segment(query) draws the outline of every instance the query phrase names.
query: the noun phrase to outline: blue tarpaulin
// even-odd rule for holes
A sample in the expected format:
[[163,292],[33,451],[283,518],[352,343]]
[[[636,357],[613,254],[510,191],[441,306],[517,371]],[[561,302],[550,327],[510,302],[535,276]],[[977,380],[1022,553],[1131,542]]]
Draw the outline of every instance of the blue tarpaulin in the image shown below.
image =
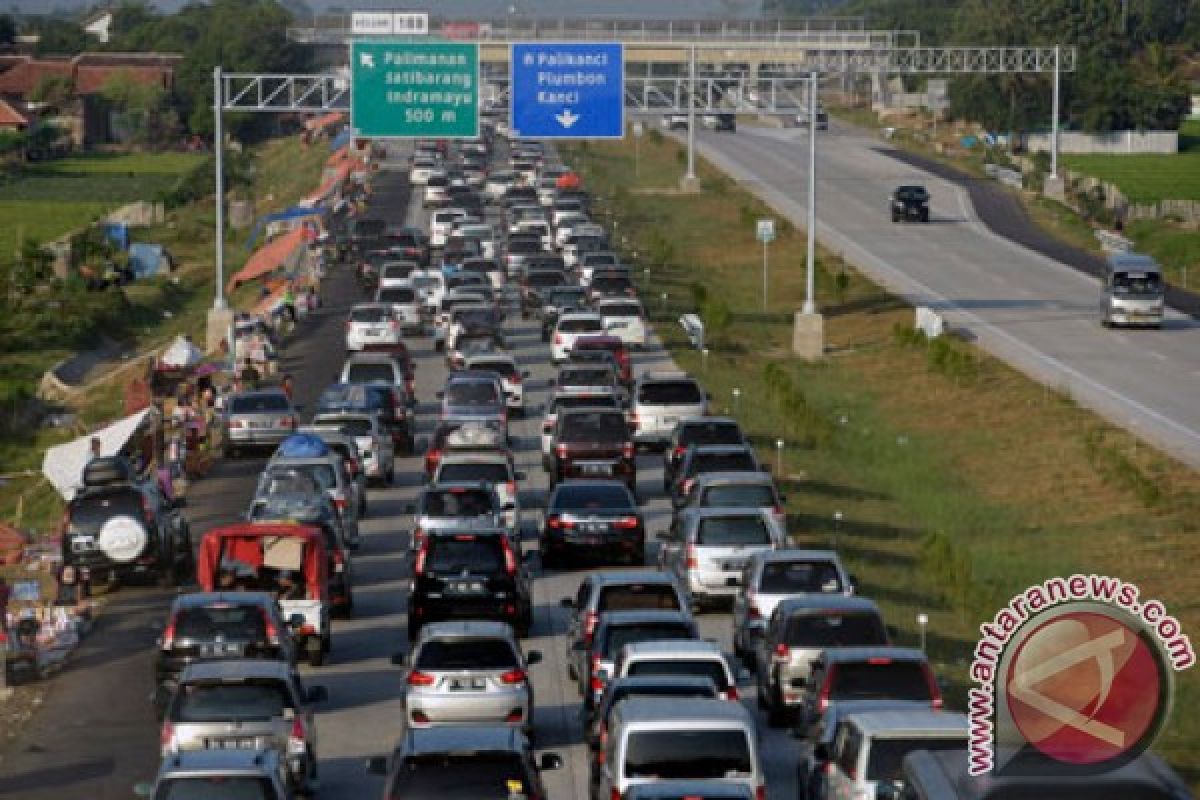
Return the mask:
[[350,142],[352,135],[351,127],[345,126],[334,138],[331,143],[331,150],[335,152],[342,147],[346,145]]
[[129,226],[125,223],[105,223],[103,226],[103,231],[106,238],[115,246],[122,251],[129,249]]
[[138,279],[155,275],[162,271],[168,266],[162,245],[147,243],[134,243],[129,248],[129,264]]
[[257,237],[266,223],[283,220],[288,220],[312,216],[319,216],[323,213],[322,209],[309,208],[297,206],[283,211],[261,217],[256,222],[246,246],[247,250],[253,250]]
[[291,457],[308,458],[325,456],[329,454],[329,449],[325,442],[317,436],[310,434],[294,434],[286,439],[279,445],[277,453],[282,457]]

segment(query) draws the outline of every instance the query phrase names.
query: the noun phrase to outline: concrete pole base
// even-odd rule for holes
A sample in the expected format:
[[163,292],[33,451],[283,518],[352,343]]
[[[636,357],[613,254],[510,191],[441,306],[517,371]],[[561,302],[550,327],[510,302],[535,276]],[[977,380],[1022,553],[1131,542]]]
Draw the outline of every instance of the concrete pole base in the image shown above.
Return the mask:
[[1046,176],[1043,182],[1043,194],[1046,198],[1065,203],[1066,199],[1065,188],[1065,182],[1061,175],[1056,177]]
[[207,316],[205,347],[205,352],[212,353],[218,350],[222,341],[228,338],[230,329],[234,319],[234,313],[232,309],[209,309]]
[[803,312],[795,312],[794,317],[793,341],[792,346],[793,354],[808,361],[817,361],[822,359],[824,354],[823,317],[820,313],[807,314]]
[[685,176],[680,181],[680,191],[684,193],[698,193],[701,188],[699,178],[695,177],[690,178]]

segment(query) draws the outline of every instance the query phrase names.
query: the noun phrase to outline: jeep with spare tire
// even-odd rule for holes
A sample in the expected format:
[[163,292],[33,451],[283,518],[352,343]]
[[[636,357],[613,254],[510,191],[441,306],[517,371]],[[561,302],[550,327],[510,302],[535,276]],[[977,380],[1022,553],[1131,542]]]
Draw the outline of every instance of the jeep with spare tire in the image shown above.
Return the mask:
[[164,587],[173,587],[192,580],[194,564],[188,525],[181,511],[183,501],[166,498],[153,480],[143,480],[124,456],[97,457],[85,466],[82,475],[83,485],[69,501],[62,525],[62,556],[64,565],[88,570],[96,582],[106,580],[111,586],[133,577],[154,577]]

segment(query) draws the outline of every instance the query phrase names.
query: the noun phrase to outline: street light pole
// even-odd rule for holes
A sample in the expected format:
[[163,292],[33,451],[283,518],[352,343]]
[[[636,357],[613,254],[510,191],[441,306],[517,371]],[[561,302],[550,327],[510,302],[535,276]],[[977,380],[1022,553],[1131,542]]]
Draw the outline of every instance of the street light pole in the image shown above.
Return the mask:
[[223,105],[222,72],[221,66],[216,66],[213,73],[214,95],[214,135],[215,175],[215,261],[216,277],[213,310],[218,311],[224,310],[227,306],[225,295],[223,237],[224,239],[224,213],[223,132],[222,109]]
[[810,78],[808,120],[809,148],[808,155],[808,210],[806,264],[807,268],[806,281],[806,294],[802,312],[807,315],[815,314],[815,251],[816,229],[816,157],[818,72],[810,72]]
[[1051,164],[1050,171],[1050,178],[1058,179],[1059,134],[1060,76],[1061,46],[1055,46],[1052,98]]
[[688,110],[687,161],[686,174],[684,180],[689,185],[695,181],[695,102],[694,98],[696,77],[696,48],[693,44],[690,49],[688,90],[687,94]]

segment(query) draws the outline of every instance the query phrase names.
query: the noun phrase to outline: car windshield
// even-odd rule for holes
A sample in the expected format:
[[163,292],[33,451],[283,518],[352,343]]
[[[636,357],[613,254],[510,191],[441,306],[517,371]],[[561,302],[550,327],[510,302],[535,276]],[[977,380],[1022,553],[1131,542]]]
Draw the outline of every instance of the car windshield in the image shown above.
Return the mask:
[[502,639],[490,638],[462,639],[432,640],[422,645],[416,659],[415,668],[423,670],[477,670],[510,669],[518,665],[517,658],[510,643]]
[[896,190],[896,194],[899,199],[907,201],[922,201],[928,198],[928,194],[926,189],[922,187],[900,187]]
[[561,272],[545,271],[539,272],[530,272],[526,278],[526,284],[531,287],[540,288],[554,286],[562,284],[566,282],[565,276]]
[[777,504],[774,492],[771,486],[764,484],[723,484],[710,487],[703,493],[700,505],[704,507],[745,508],[764,508],[773,507]]
[[350,317],[353,322],[368,323],[379,323],[388,321],[391,317],[390,311],[382,307],[374,306],[368,307],[357,307],[352,309]]
[[761,593],[780,594],[823,593],[834,593],[841,592],[843,588],[839,573],[834,564],[828,561],[793,561],[791,562],[769,562],[764,565],[759,589]]
[[437,572],[459,573],[464,571],[471,572],[495,572],[503,569],[503,560],[500,543],[497,536],[479,536],[456,534],[447,536],[431,536],[428,541],[427,563],[428,569]]
[[583,511],[600,510],[633,511],[636,506],[627,488],[621,484],[579,484],[564,483],[557,491],[551,504],[552,510],[578,510]]
[[399,767],[394,779],[390,796],[410,800],[509,800],[514,797],[513,786],[521,787],[515,796],[524,797],[537,797],[534,787],[528,785],[527,776],[519,755],[504,753],[472,753],[468,754],[438,754],[406,759]]
[[407,278],[416,267],[412,264],[395,264],[384,267],[382,271],[381,278],[391,280],[402,280]]
[[278,794],[268,778],[249,776],[228,776],[219,774],[173,778],[168,779],[160,783],[154,795],[155,800],[212,800],[217,797],[223,800],[276,800]]
[[879,699],[910,700],[920,702],[932,701],[931,687],[923,664],[910,661],[895,661],[883,658],[866,662],[837,664],[832,676],[831,700],[843,701]]
[[750,746],[746,732],[739,730],[678,730],[635,732],[630,735],[626,747],[625,776],[631,778],[650,778],[688,780],[706,780],[749,776],[753,774]]
[[880,618],[875,613],[855,613],[849,614],[814,615],[799,615],[789,621],[787,626],[785,640],[788,645],[794,647],[836,647],[886,645],[887,641],[885,629]]
[[414,289],[410,287],[391,287],[379,289],[377,300],[380,302],[398,304],[411,304],[416,302],[415,293]]
[[652,623],[643,624],[607,626],[607,632],[601,649],[604,655],[610,658],[618,653],[626,645],[641,642],[659,640],[686,640],[694,638],[694,631],[685,624]]
[[865,779],[872,781],[895,781],[902,778],[902,760],[911,752],[918,750],[934,752],[965,750],[967,746],[965,733],[960,735],[941,737],[888,738],[872,738]]
[[640,387],[637,400],[640,404],[651,405],[698,404],[703,402],[703,395],[698,384],[692,381],[657,381],[644,384]]
[[257,606],[218,605],[206,607],[181,609],[174,617],[174,632],[177,640],[210,640],[216,638],[233,641],[258,641],[266,638],[266,618],[264,610]]
[[273,680],[230,683],[186,683],[176,692],[171,720],[177,723],[196,723],[238,720],[267,720],[283,716],[285,709],[293,708],[288,691],[283,684]]
[[714,684],[721,690],[729,688],[730,682],[723,663],[713,659],[699,659],[674,658],[667,660],[643,660],[632,663],[627,671],[628,676],[641,676],[677,675],[707,677],[713,680]]
[[597,605],[599,612],[630,610],[680,610],[679,595],[673,586],[659,583],[649,584],[622,584],[602,588]]
[[438,472],[438,480],[444,482],[474,482],[503,483],[511,480],[511,474],[507,465],[502,462],[467,462],[465,463],[443,463]]
[[765,521],[760,516],[742,516],[738,517],[720,517],[700,520],[695,542],[701,546],[719,546],[767,545],[772,543],[769,529]]
[[1157,273],[1116,273],[1113,277],[1113,290],[1116,294],[1129,295],[1157,295],[1162,293],[1162,285],[1160,277]]
[[622,414],[609,412],[585,412],[569,414],[564,420],[561,434],[563,439],[577,442],[606,443],[614,444],[626,441],[629,436],[628,424]]
[[692,460],[688,474],[693,475],[715,472],[758,472],[758,467],[753,456],[750,452],[734,452],[732,453],[698,453]]
[[476,381],[453,383],[445,390],[445,400],[448,405],[494,405],[500,401],[500,396],[495,385],[490,382]]
[[395,379],[395,370],[393,365],[385,363],[353,363],[347,367],[345,375],[346,382],[353,383],[369,383],[373,382],[392,383]]
[[230,411],[235,414],[265,412],[285,412],[289,410],[289,403],[285,394],[262,394],[260,395],[242,395],[232,397],[230,405]]
[[629,288],[633,285],[627,276],[619,275],[601,275],[592,280],[591,285],[593,289],[602,290],[613,290]]
[[465,327],[476,327],[494,324],[494,316],[492,310],[487,308],[465,308],[454,311],[457,322]]
[[489,515],[494,511],[493,495],[490,491],[480,488],[456,488],[447,489],[430,489],[425,493],[420,515],[441,518],[465,518]]

